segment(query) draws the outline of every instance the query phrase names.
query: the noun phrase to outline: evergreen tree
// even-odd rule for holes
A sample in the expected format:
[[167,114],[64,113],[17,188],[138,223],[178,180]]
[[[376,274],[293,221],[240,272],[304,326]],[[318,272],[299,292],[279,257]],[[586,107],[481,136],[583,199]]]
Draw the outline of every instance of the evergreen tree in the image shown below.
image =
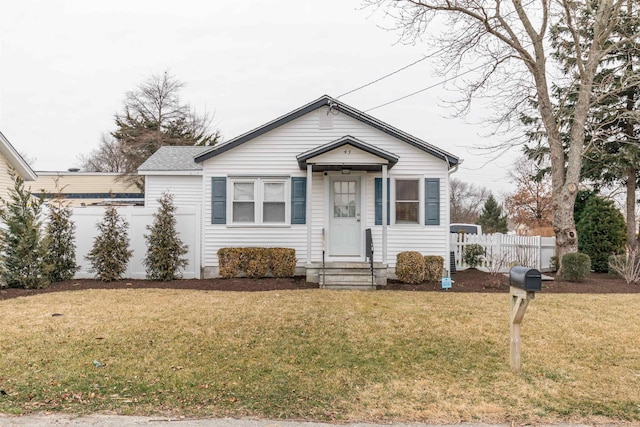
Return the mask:
[[490,234],[493,233],[505,233],[508,231],[506,215],[502,215],[502,207],[498,205],[493,195],[490,195],[484,205],[481,213],[478,219],[477,224],[481,225],[484,233]]
[[49,278],[51,282],[56,282],[74,279],[75,272],[80,268],[76,263],[75,224],[71,219],[71,210],[61,197],[57,196],[49,203],[48,223],[45,230],[47,249],[47,253],[45,259],[51,267]]
[[594,196],[588,199],[577,224],[577,228],[579,235],[579,251],[588,255],[591,259],[591,266],[595,272],[607,272],[609,256],[623,253],[626,243],[626,224],[621,212],[615,207],[613,201]]
[[121,279],[126,270],[128,262],[132,255],[133,251],[129,249],[128,222],[120,216],[114,206],[107,206],[103,220],[96,225],[98,229],[99,233],[94,239],[93,247],[86,258],[92,265],[92,271],[96,273],[96,277],[102,281],[108,282]]
[[186,254],[188,250],[188,246],[183,244],[176,229],[175,207],[173,203],[173,195],[165,193],[158,200],[159,206],[158,211],[153,215],[154,220],[152,225],[146,226],[150,233],[144,236],[147,243],[147,254],[143,261],[146,269],[148,279],[166,281],[181,278],[181,270],[187,265],[188,259],[181,257]]
[[43,199],[35,197],[24,188],[24,181],[20,176],[10,173],[14,183],[13,189],[9,192],[9,201],[3,200],[4,204],[3,208],[0,212],[0,218],[4,224],[0,228],[1,256],[4,278],[7,286],[19,288],[42,288],[48,285],[48,275],[50,268],[46,261],[46,247],[41,231],[42,223],[40,219]]

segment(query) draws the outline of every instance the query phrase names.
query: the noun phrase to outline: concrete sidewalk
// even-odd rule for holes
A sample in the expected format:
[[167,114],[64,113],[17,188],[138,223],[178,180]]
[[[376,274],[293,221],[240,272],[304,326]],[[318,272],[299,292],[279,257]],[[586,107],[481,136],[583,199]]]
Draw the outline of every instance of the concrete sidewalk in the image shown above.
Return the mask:
[[[381,427],[385,426],[406,427],[515,427],[519,424],[472,424],[468,423],[458,424],[441,424],[437,425],[420,423],[402,424],[375,424],[365,423],[333,424],[317,422],[293,421],[279,421],[248,419],[233,419],[229,418],[217,419],[181,419],[157,417],[124,416],[108,415],[93,415],[77,417],[61,414],[53,415],[38,415],[15,417],[0,415],[0,427],[27,426],[48,426],[71,427],[89,426],[98,427],[174,426],[179,427],[334,427],[338,426],[359,427]],[[540,425],[526,424],[527,426],[548,427],[595,427],[595,425],[573,424]],[[607,425],[599,425],[596,427],[613,427],[614,423]]]

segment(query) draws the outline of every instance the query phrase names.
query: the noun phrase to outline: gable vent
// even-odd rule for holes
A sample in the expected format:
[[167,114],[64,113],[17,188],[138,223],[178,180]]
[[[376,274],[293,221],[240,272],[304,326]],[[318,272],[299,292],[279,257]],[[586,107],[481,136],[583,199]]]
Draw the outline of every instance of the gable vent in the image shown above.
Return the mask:
[[323,108],[318,110],[318,130],[333,130],[333,119],[334,115],[332,111],[327,108]]

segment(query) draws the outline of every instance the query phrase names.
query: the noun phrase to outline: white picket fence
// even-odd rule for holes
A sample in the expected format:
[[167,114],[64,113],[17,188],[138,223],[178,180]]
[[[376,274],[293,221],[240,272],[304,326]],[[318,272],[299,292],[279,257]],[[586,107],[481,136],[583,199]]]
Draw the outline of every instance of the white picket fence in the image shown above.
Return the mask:
[[[134,279],[144,279],[146,274],[143,262],[146,252],[146,241],[143,236],[150,233],[145,227],[153,223],[153,215],[157,210],[141,207],[126,206],[117,208],[119,214],[123,216],[129,224],[128,234],[130,241],[130,248],[133,252],[124,277]],[[92,248],[94,239],[98,233],[96,224],[102,220],[104,213],[104,207],[73,207],[72,218],[76,225],[76,260],[80,268],[75,277],[80,278],[93,278],[95,274],[90,271],[90,263],[84,258]],[[200,278],[200,210],[195,208],[178,208],[175,213],[176,219],[176,228],[184,244],[188,245],[188,252],[185,256],[188,260],[188,264],[183,271],[183,279]]]
[[499,233],[482,235],[460,234],[451,233],[451,249],[454,254],[456,269],[463,270],[470,267],[464,261],[464,252],[467,245],[478,244],[484,248],[484,254],[481,258],[480,264],[477,268],[485,271],[498,272],[508,272],[513,265],[520,265],[531,268],[535,268],[541,271],[552,271],[552,258],[555,254],[555,237],[507,235]]

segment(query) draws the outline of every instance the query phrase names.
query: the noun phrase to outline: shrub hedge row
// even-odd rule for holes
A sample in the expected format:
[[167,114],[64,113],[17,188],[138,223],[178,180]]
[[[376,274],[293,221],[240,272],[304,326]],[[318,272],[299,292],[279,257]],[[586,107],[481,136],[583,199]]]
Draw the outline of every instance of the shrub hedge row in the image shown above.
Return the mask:
[[442,276],[444,268],[444,258],[440,256],[423,256],[419,252],[413,251],[407,251],[398,253],[395,273],[397,278],[404,283],[416,284],[426,281],[438,281]]
[[296,262],[295,249],[287,248],[265,248],[248,247],[244,248],[220,248],[217,253],[219,261],[219,273],[224,278],[232,278],[244,273],[247,277],[254,278],[265,277],[270,274],[276,277],[293,277],[295,273]]

